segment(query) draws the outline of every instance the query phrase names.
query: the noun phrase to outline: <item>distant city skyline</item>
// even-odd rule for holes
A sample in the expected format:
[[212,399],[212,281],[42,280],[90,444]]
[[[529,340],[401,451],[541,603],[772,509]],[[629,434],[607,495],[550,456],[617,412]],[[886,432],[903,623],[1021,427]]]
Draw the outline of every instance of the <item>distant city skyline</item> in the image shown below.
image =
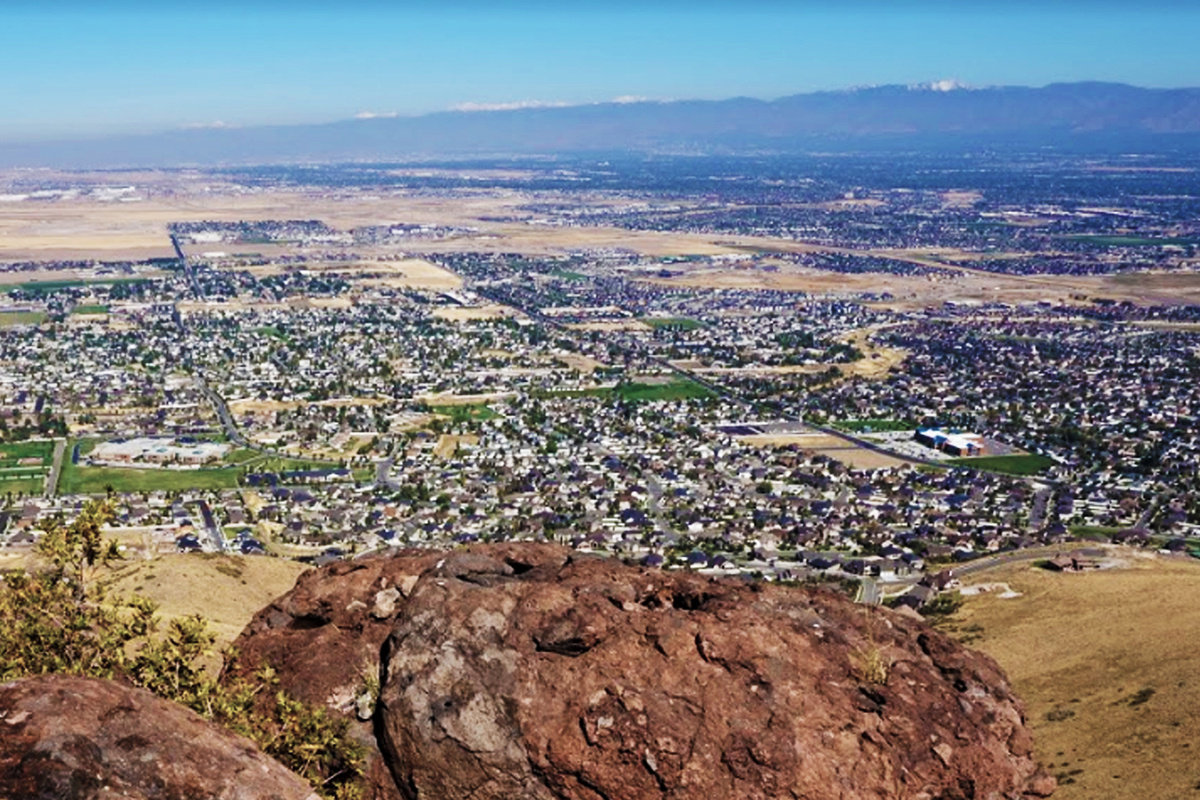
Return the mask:
[[1200,85],[1200,49],[1194,45],[1200,10],[1181,2],[1159,2],[1137,8],[1110,3],[1065,2],[1049,8],[1025,3],[954,4],[937,0],[907,4],[750,2],[591,4],[566,8],[547,3],[349,3],[201,3],[174,5],[127,2],[8,4],[0,12],[0,66],[6,78],[0,93],[0,141],[76,138],[196,127],[310,123],[369,116],[418,115],[442,110],[604,102],[619,99],[716,99],[743,95],[764,98],[866,85],[952,81],[974,86],[1028,85],[1087,80],[1115,81],[1153,88]]

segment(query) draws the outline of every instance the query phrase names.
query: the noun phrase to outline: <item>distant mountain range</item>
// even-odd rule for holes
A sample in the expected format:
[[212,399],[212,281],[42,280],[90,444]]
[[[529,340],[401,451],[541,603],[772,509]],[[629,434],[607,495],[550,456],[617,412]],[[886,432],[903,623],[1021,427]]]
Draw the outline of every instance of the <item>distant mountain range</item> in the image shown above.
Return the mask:
[[1071,148],[1200,149],[1200,89],[1148,89],[1109,83],[1054,84],[1040,88],[1015,87],[971,88],[941,82],[923,86],[886,86],[794,95],[771,101],[743,98],[716,101],[622,102],[496,110],[450,111],[415,117],[377,117],[324,124],[180,130],[157,134],[78,141],[0,146],[0,165],[89,167],[204,165],[313,161],[400,160],[410,158],[593,152],[726,153],[800,151],[831,146],[847,149],[885,147],[1034,146],[1050,145]]

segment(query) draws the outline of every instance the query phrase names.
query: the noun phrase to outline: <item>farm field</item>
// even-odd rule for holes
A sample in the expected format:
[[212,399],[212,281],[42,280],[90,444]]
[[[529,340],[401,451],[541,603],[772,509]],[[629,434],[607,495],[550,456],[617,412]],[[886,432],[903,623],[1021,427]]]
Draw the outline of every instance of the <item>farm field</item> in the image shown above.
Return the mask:
[[1026,703],[1037,756],[1061,781],[1054,800],[1130,800],[1193,797],[1200,782],[1200,767],[1193,752],[1200,735],[1200,683],[1194,671],[1195,642],[1200,636],[1200,562],[1190,558],[1168,559],[1121,550],[1130,567],[1077,574],[1053,573],[1022,564],[991,571],[979,580],[1004,581],[1021,596],[1003,599],[991,593],[969,597],[945,629],[998,661]]

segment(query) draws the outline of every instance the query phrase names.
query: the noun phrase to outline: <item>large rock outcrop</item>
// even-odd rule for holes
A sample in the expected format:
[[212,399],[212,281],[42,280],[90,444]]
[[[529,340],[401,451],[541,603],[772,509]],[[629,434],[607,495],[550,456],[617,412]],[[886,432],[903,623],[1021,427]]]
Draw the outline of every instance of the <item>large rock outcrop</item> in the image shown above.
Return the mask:
[[120,798],[152,800],[183,800],[187,798],[211,798],[215,800],[318,800],[307,783],[259,751],[253,743],[219,728],[184,707],[159,698],[145,691],[98,679],[62,676],[41,676],[0,685],[0,797],[27,800],[106,800]]
[[431,550],[409,550],[390,555],[335,562],[325,567],[302,574],[292,590],[258,612],[233,645],[239,655],[223,679],[251,678],[261,665],[273,667],[284,691],[309,703],[325,706],[352,720],[354,734],[367,748],[366,800],[401,800],[389,771],[381,761],[370,719],[361,719],[358,706],[366,686],[366,676],[379,674],[381,648],[404,604],[404,599],[422,574],[443,556]]
[[377,722],[381,748],[405,797],[426,800],[541,798],[596,800],[802,798],[990,799],[1045,795],[1054,784],[1034,763],[1022,705],[991,658],[964,649],[917,620],[853,604],[829,593],[715,580],[690,574],[647,571],[546,546],[522,551],[477,549],[446,554],[413,586],[384,649],[385,680]]
[[340,563],[304,574],[294,590],[259,613],[237,642],[244,670],[269,663],[289,692],[352,716],[365,671],[381,667],[384,691],[374,720],[360,725],[360,736],[379,747],[369,775],[370,797],[393,799],[577,798],[591,800],[674,798],[1013,798],[1048,794],[1054,782],[1033,763],[1023,710],[994,661],[964,649],[917,620],[883,610],[862,608],[830,593],[636,568],[546,545],[480,545],[450,552],[413,551]]

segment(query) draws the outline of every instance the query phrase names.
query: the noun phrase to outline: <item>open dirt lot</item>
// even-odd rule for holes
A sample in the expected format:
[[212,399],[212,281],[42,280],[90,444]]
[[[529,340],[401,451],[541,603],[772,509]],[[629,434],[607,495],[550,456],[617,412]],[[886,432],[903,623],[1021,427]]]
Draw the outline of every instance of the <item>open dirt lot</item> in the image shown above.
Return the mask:
[[1021,596],[1008,598],[992,593],[971,597],[951,620],[947,629],[995,658],[1007,672],[1019,695],[1026,701],[1038,758],[1061,780],[1054,800],[1177,798],[1197,796],[1200,773],[1195,751],[1200,737],[1200,683],[1195,670],[1196,641],[1200,638],[1200,561],[1163,559],[1138,552],[1125,554],[1130,567],[1078,574],[1051,573],[1022,564],[987,572],[980,582],[1004,582]]
[[825,455],[854,469],[879,469],[900,466],[907,463],[901,459],[869,450],[835,436],[821,433],[782,433],[778,434],[762,434],[738,437],[741,442],[749,445],[773,448],[777,447],[796,446],[806,451]]

